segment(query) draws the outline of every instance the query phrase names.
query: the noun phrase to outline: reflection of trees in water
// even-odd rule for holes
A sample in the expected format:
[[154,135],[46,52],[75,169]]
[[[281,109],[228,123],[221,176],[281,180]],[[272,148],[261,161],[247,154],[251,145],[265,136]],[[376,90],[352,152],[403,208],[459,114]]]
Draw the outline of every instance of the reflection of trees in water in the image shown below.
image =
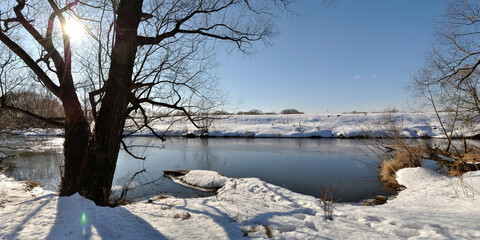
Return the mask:
[[195,152],[193,156],[194,160],[198,162],[200,168],[206,170],[219,170],[218,161],[219,163],[219,157],[210,150],[213,148],[209,147],[208,141],[210,140],[207,138],[202,138],[201,141],[201,151]]
[[[254,176],[273,181],[278,185],[283,186],[287,185],[296,191],[315,196],[319,193],[318,184],[327,179],[332,183],[336,182],[340,177],[348,188],[337,197],[344,200],[359,201],[357,195],[362,197],[374,194],[381,194],[382,189],[376,177],[376,169],[367,167],[363,162],[372,159],[361,151],[368,151],[363,140],[343,139],[282,139],[278,138],[256,139],[221,138],[171,139],[165,145],[147,138],[130,138],[129,144],[133,152],[137,154],[150,157],[145,161],[136,160],[126,156],[123,160],[125,167],[115,175],[114,183],[119,197],[125,185],[129,188],[127,198],[140,200],[146,197],[162,194],[190,197],[194,195],[202,195],[183,188],[169,180],[162,177],[162,170],[181,169],[202,169],[213,170],[239,177]],[[2,167],[17,165],[17,169],[8,169],[6,174],[20,180],[31,180],[40,181],[50,189],[56,190],[59,182],[59,165],[62,161],[62,154],[53,152],[36,153],[34,143],[40,138],[13,138],[7,139],[15,149],[10,149],[10,154],[14,154],[18,157],[6,159],[1,163]],[[41,138],[43,144],[37,145],[40,151],[56,151],[45,146],[60,138]],[[368,176],[372,178],[351,179],[358,176]],[[136,172],[146,169],[132,178]],[[429,140],[434,144],[437,140]],[[346,164],[341,166],[337,164]]]
[[183,186],[173,182],[171,179],[152,173],[144,169],[132,175],[132,177],[125,177],[117,179],[122,185],[117,187],[112,195],[115,197],[123,198],[135,201],[147,199],[147,198],[162,195],[172,195],[178,197],[203,197],[212,196],[214,192],[206,192]]
[[218,167],[219,157],[207,150],[208,151],[197,152],[194,154],[194,158],[197,162],[198,161],[200,168],[204,169],[205,170],[213,170],[218,169]]
[[63,138],[59,137],[50,137],[28,136],[16,136],[0,134],[0,151],[8,152],[15,154],[21,154],[25,152],[63,152]]
[[146,196],[149,196],[157,194],[162,193],[162,176],[153,176],[149,172],[148,174],[145,168],[131,175],[123,177],[119,177],[115,179],[116,183],[119,188],[115,190],[113,195],[114,197],[134,199]]
[[[151,197],[166,194],[181,197],[203,196],[210,195],[209,193],[204,193],[204,192],[185,187],[175,183],[170,179],[163,177],[163,172],[158,169],[145,164],[145,161],[140,161],[135,159],[127,158],[133,161],[137,161],[141,164],[128,167],[128,172],[116,175],[114,179],[114,196],[134,200],[142,200]],[[135,139],[130,144],[131,149],[136,153],[142,151],[148,155],[149,151],[145,151],[146,148],[153,150],[149,153],[155,155],[152,151],[161,151],[167,147],[164,143],[146,144],[144,139]],[[182,151],[184,161],[191,161],[192,159],[192,155],[188,155],[186,151]],[[201,145],[208,149],[208,139],[202,139]],[[211,166],[214,164],[209,164],[210,160],[202,160],[202,166]],[[177,165],[175,169],[185,169],[185,165]],[[188,146],[187,141],[183,145]],[[193,159],[197,159],[197,155],[193,157]],[[196,155],[197,151],[196,150],[194,155]],[[200,157],[204,154],[199,154]],[[148,157],[146,161],[149,161]],[[205,158],[210,159],[210,157]]]
[[2,162],[2,164],[5,168],[4,174],[6,175],[20,181],[37,181],[41,183],[45,189],[56,191],[58,188],[60,181],[60,165],[63,161],[63,154],[55,152],[20,152],[16,157],[7,159]]
[[300,148],[300,151],[303,147],[303,139],[299,139],[297,142],[297,146],[299,150]]

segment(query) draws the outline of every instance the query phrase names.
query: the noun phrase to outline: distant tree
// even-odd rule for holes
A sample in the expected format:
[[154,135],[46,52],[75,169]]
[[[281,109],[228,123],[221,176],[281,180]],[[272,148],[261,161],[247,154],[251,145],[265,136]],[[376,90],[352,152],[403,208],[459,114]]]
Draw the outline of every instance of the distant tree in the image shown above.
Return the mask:
[[182,111],[175,111],[171,114],[174,116],[187,116],[187,113],[186,113]]
[[382,111],[385,113],[399,113],[400,111],[398,109],[390,107],[389,107],[384,110]]
[[[152,119],[146,111],[150,108],[162,108],[181,111],[196,125],[188,112],[206,98],[217,95],[208,72],[212,65],[210,60],[220,42],[230,43],[242,52],[249,53],[253,42],[260,41],[267,43],[273,33],[274,8],[286,8],[287,0],[273,0],[269,1],[253,0],[165,0],[161,1],[123,0],[62,1],[54,0],[2,0],[0,6],[0,47],[4,47],[19,61],[14,68],[29,70],[21,72],[24,79],[39,82],[61,102],[65,117],[64,122],[56,122],[65,128],[64,155],[64,169],[61,181],[60,196],[71,195],[77,192],[99,205],[108,205],[112,183],[120,147],[125,145],[122,134],[127,120],[140,129],[148,129],[159,138],[149,124]],[[73,42],[65,27],[70,20],[79,22],[90,36],[80,44]],[[85,93],[84,99],[90,106],[83,106],[79,93]],[[12,104],[4,100],[0,106],[4,109]],[[88,113],[94,121],[91,125],[87,118]],[[139,112],[144,116],[139,121],[137,117]]]
[[304,114],[304,112],[301,112],[296,109],[285,109],[281,111],[280,114]]
[[[15,129],[31,127],[62,127],[58,123],[64,120],[63,111],[61,104],[53,95],[47,92],[23,91],[21,92],[11,92],[3,96],[1,101],[8,102],[10,105],[1,108],[0,121],[1,122],[0,129]],[[40,115],[44,119],[38,119]]]
[[223,110],[217,110],[213,112],[212,115],[230,115],[232,114],[228,112]]
[[260,110],[256,109],[254,109],[244,112],[241,111],[236,114],[238,115],[261,115],[264,113]]
[[277,113],[272,111],[273,112],[266,112],[263,114],[268,115],[277,115]]

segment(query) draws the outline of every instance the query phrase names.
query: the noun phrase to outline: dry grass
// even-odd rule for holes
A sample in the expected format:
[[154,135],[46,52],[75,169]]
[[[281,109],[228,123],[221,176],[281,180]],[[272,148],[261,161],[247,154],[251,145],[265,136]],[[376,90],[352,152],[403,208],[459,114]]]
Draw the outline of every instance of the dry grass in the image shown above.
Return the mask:
[[167,195],[163,195],[161,194],[157,196],[148,200],[148,203],[151,203],[155,201],[165,199],[170,197]]
[[417,167],[422,166],[422,157],[424,150],[420,145],[409,147],[405,145],[399,145],[391,159],[385,160],[381,163],[380,168],[380,179],[385,186],[389,190],[397,190],[400,186],[396,180],[396,173],[399,169],[413,167]]
[[467,162],[476,163],[480,162],[480,153],[476,152],[468,152],[470,153],[466,153],[462,154],[462,157],[463,161]]
[[324,216],[325,220],[333,220],[333,213],[335,205],[334,200],[333,191],[336,184],[332,186],[327,183],[324,187],[321,183],[320,186],[321,198],[320,198],[323,204]]
[[258,228],[254,226],[250,226],[244,225],[242,228],[243,236],[246,237],[251,233],[255,233],[259,231],[259,229]]
[[403,168],[418,167],[423,165],[423,159],[427,159],[435,161],[442,167],[449,176],[460,176],[469,171],[479,170],[479,164],[474,164],[480,162],[480,152],[473,152],[464,153],[443,151],[438,148],[433,148],[426,144],[423,148],[420,144],[409,146],[401,141],[395,141],[395,144],[391,145],[391,149],[394,149],[393,154],[389,154],[390,158],[381,162],[380,169],[380,179],[387,189],[393,191],[397,190],[400,186],[396,180],[396,173],[398,170]]
[[265,227],[266,233],[268,238],[273,238],[273,235],[271,230],[269,226],[270,225],[263,225],[264,229]]
[[125,197],[119,196],[113,192],[112,192],[110,197],[108,206],[111,207],[115,207],[123,205],[126,205],[134,203],[135,202]]
[[458,197],[462,196],[470,198],[474,198],[476,194],[480,194],[478,190],[474,188],[473,184],[470,182],[465,181],[463,177],[462,176],[458,176],[454,181],[454,179],[450,179],[450,183],[455,194],[457,198]]
[[173,216],[174,219],[179,219],[181,218],[182,220],[186,220],[190,218],[192,216],[187,212],[183,212],[185,213],[179,214],[178,213]]
[[455,160],[452,164],[447,165],[447,173],[452,176],[460,176],[469,171],[473,171],[480,170],[478,169],[480,165],[476,164],[480,162],[480,153],[476,152],[469,152],[471,153],[450,154],[450,157]]
[[430,145],[421,142],[415,145],[410,144],[402,135],[403,127],[403,120],[399,121],[394,119],[391,115],[387,114],[379,124],[384,125],[383,130],[386,134],[382,137],[378,138],[372,138],[372,141],[366,141],[368,148],[376,155],[377,159],[372,165],[378,167],[380,172],[380,179],[386,188],[391,191],[396,191],[401,187],[396,180],[396,173],[399,169],[423,166],[424,160],[431,160],[436,162],[440,166],[437,170],[446,172],[449,176],[460,176],[469,171],[480,170],[480,164],[475,164],[480,162],[480,148],[473,145],[468,146],[466,139],[463,139],[463,149],[459,148],[449,141],[444,150],[439,147],[432,148]]
[[26,181],[25,183],[25,187],[26,191],[30,191],[34,189],[36,187],[43,187],[39,182],[31,181]]
[[5,203],[7,202],[7,192],[4,185],[2,184],[4,183],[0,183],[0,206],[1,208],[5,207]]
[[116,206],[126,205],[134,203],[134,201],[128,199],[122,198],[116,198],[112,200],[110,200],[109,206],[112,207],[118,207]]

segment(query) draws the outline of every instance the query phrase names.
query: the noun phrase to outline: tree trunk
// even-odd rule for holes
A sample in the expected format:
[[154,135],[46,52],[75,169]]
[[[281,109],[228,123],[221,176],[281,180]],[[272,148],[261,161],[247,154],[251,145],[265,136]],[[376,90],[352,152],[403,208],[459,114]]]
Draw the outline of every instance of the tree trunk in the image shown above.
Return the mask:
[[79,193],[84,196],[94,201],[97,205],[106,206],[109,204],[110,192],[121,142],[124,125],[127,114],[133,70],[137,48],[137,30],[140,21],[142,10],[143,0],[124,0],[120,2],[117,12],[118,16],[115,27],[115,43],[111,57],[111,64],[104,97],[96,121],[93,136],[90,140],[83,164],[80,171],[82,171],[78,181],[80,188]]
[[60,196],[68,196],[78,192],[81,188],[81,179],[83,176],[82,170],[84,165],[85,155],[87,148],[89,133],[88,124],[85,118],[73,86],[73,82],[70,74],[66,77],[69,77],[68,81],[63,82],[71,82],[72,84],[67,84],[61,87],[61,98],[65,114],[65,130],[64,153],[64,172],[62,176],[60,192]]

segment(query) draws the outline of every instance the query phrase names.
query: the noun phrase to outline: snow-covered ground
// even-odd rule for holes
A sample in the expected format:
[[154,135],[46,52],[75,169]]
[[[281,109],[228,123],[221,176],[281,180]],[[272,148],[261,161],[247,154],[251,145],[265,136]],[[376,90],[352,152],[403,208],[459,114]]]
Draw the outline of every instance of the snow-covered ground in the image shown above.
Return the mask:
[[[366,113],[364,114],[314,114],[270,115],[253,115],[213,116],[219,118],[212,121],[208,129],[209,133],[206,135],[217,137],[317,137],[332,138],[368,136],[381,137],[388,136],[394,128],[398,130],[402,137],[411,138],[427,137],[438,138],[446,138],[435,113]],[[155,121],[151,124],[153,129],[160,135],[173,136],[179,136],[190,133],[199,136],[201,132],[184,117],[170,117]],[[40,135],[57,136],[63,134],[62,130],[27,129],[29,130],[13,131],[20,135]],[[476,126],[463,126],[457,122],[454,137],[472,136],[480,133]],[[448,132],[454,117],[447,113],[441,113],[442,121]],[[132,135],[153,135],[147,128],[142,131],[137,131]],[[131,133],[135,128],[132,122],[127,121],[126,133]],[[209,125],[204,123],[199,125]]]
[[[235,179],[229,177],[216,196],[204,198],[172,198],[158,199],[150,202],[142,202],[114,208],[98,207],[92,202],[77,195],[69,197],[58,197],[55,193],[36,188],[26,192],[24,183],[14,181],[0,174],[0,239],[239,239],[245,237],[260,239],[267,239],[269,234],[276,239],[399,239],[407,238],[418,239],[480,239],[480,172],[471,172],[464,175],[462,179],[442,176],[435,172],[422,168],[400,169],[397,180],[407,188],[383,205],[373,206],[363,206],[359,204],[336,204],[333,214],[333,221],[325,220],[321,201],[313,197],[299,194],[254,178]],[[194,184],[200,178],[205,179],[201,172],[193,176],[188,176],[183,179]],[[215,179],[215,173],[208,173],[211,178]]]
[[[436,115],[432,113],[369,113],[365,114],[310,114],[286,115],[232,116],[224,119],[214,120],[209,128],[208,136],[273,137],[323,137],[327,138],[369,136],[380,137],[389,135],[393,129],[398,129],[402,137],[410,138],[427,137],[440,138],[444,138],[444,135]],[[198,135],[198,131],[186,121],[175,123],[172,127],[171,125],[168,134],[177,135],[189,132],[193,132]],[[463,135],[470,136],[476,134],[476,131],[465,131],[458,123],[455,127],[459,130],[454,135],[459,136]],[[155,124],[154,128],[160,132],[166,129],[170,126],[168,122],[159,122]],[[443,113],[444,121],[444,125],[447,129],[451,123],[448,122],[449,116]]]
[[224,186],[228,178],[224,176],[220,175],[216,172],[212,171],[198,170],[193,170],[184,176],[179,177],[181,180],[191,185],[200,187],[205,188],[215,188]]

